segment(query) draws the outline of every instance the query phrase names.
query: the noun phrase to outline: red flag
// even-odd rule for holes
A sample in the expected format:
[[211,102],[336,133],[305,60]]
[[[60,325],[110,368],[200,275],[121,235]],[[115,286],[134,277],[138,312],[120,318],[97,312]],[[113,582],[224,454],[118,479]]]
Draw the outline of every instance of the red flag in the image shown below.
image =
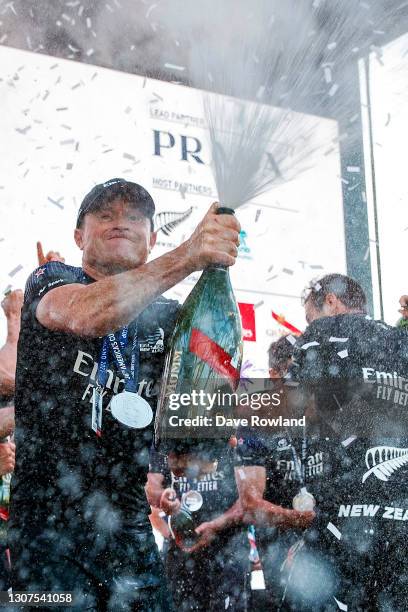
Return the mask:
[[272,317],[281,325],[287,329],[292,333],[297,336],[302,335],[303,332],[294,326],[290,323],[286,321],[285,317],[283,315],[279,315],[273,311],[272,312]]
[[256,342],[256,334],[255,313],[254,304],[244,303],[238,303],[239,308],[241,317],[243,332],[243,340]]

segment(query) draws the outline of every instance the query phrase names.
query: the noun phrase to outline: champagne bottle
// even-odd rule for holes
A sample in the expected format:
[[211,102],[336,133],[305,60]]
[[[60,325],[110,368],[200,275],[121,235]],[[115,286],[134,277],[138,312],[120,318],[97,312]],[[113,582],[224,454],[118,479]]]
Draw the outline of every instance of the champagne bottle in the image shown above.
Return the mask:
[[[162,384],[159,397],[155,423],[155,446],[166,453],[172,445],[171,440],[186,438],[198,440],[226,437],[228,435],[215,426],[215,414],[229,414],[234,408],[217,401],[210,410],[208,400],[203,401],[204,394],[210,394],[219,398],[223,391],[231,393],[238,387],[243,348],[241,321],[238,306],[232,289],[228,267],[221,265],[212,265],[206,268],[184,303],[177,321],[166,358]],[[195,430],[170,425],[169,419],[173,416],[195,419]],[[191,400],[185,405],[175,406],[172,399],[186,393]],[[234,214],[233,210],[221,206],[216,214]],[[213,422],[204,424],[203,417],[211,418]]]
[[195,531],[196,525],[192,514],[189,509],[182,505],[178,513],[170,517],[170,527],[177,542],[181,543],[183,547],[187,547],[188,548],[194,545],[198,539],[198,536]]

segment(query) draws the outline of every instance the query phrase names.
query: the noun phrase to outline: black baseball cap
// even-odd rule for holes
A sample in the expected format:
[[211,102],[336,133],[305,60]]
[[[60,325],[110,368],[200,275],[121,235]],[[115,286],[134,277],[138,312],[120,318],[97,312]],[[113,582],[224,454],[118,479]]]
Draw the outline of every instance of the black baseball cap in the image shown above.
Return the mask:
[[151,228],[153,232],[153,221],[155,210],[155,204],[150,194],[139,184],[119,178],[113,178],[103,183],[96,185],[84,198],[80,206],[78,213],[76,227],[80,227],[84,217],[88,213],[97,210],[101,205],[111,201],[118,197],[124,197],[126,201],[136,205],[136,207],[144,213],[146,217],[151,220]]

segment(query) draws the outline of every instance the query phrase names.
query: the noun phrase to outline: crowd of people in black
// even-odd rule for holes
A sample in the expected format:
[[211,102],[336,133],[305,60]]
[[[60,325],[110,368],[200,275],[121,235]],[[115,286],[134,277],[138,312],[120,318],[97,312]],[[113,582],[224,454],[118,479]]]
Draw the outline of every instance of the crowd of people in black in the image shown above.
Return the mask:
[[[146,264],[157,237],[153,229],[154,202],[141,186],[119,178],[96,186],[83,200],[78,214],[75,241],[84,254],[81,268],[67,265],[58,253],[39,254],[39,265],[27,281],[24,297],[19,290],[6,295],[2,304],[8,323],[7,341],[0,353],[0,473],[3,479],[0,508],[1,590],[73,592],[75,610],[208,611],[228,610],[357,611],[405,611],[408,607],[408,574],[404,565],[408,503],[405,479],[408,475],[408,444],[405,421],[408,398],[408,344],[404,322],[408,319],[408,296],[400,297],[402,320],[394,327],[367,315],[366,295],[356,280],[341,274],[330,274],[311,282],[303,297],[307,327],[302,336],[285,335],[271,345],[268,353],[271,388],[283,395],[286,409],[306,418],[301,429],[240,427],[218,454],[196,463],[193,456],[164,453],[153,445],[152,423],[166,352],[180,305],[161,294],[191,273],[213,263],[233,265],[238,254],[239,222],[231,215],[217,215],[213,204],[191,237],[173,251]],[[265,582],[263,593],[251,589],[249,526],[254,537]],[[175,526],[183,512],[194,519],[194,532],[188,540]],[[150,525],[162,534],[164,541],[160,555]],[[143,426],[129,420],[130,408],[142,416]]]

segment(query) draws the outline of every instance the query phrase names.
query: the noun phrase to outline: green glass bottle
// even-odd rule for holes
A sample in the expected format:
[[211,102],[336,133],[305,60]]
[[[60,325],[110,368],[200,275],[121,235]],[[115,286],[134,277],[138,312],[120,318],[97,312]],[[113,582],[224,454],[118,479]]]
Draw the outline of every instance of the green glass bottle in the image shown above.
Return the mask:
[[[223,392],[232,394],[236,389],[239,382],[243,349],[241,319],[237,303],[232,289],[228,267],[221,265],[212,265],[206,268],[184,303],[177,321],[166,358],[162,384],[159,397],[155,423],[155,444],[157,449],[167,452],[172,446],[171,441],[187,439],[192,446],[194,441],[225,438],[227,432],[216,425],[215,416],[231,414],[233,407],[218,400]],[[195,424],[191,427],[174,425],[180,418],[195,419]],[[221,206],[216,214],[234,214],[233,210]],[[186,393],[183,405],[178,406],[177,398]],[[207,394],[216,399],[211,407]]]
[[184,506],[181,507],[178,513],[170,517],[170,526],[176,540],[181,545],[188,548],[194,545],[198,541],[198,536],[195,531],[196,526],[192,513]]

